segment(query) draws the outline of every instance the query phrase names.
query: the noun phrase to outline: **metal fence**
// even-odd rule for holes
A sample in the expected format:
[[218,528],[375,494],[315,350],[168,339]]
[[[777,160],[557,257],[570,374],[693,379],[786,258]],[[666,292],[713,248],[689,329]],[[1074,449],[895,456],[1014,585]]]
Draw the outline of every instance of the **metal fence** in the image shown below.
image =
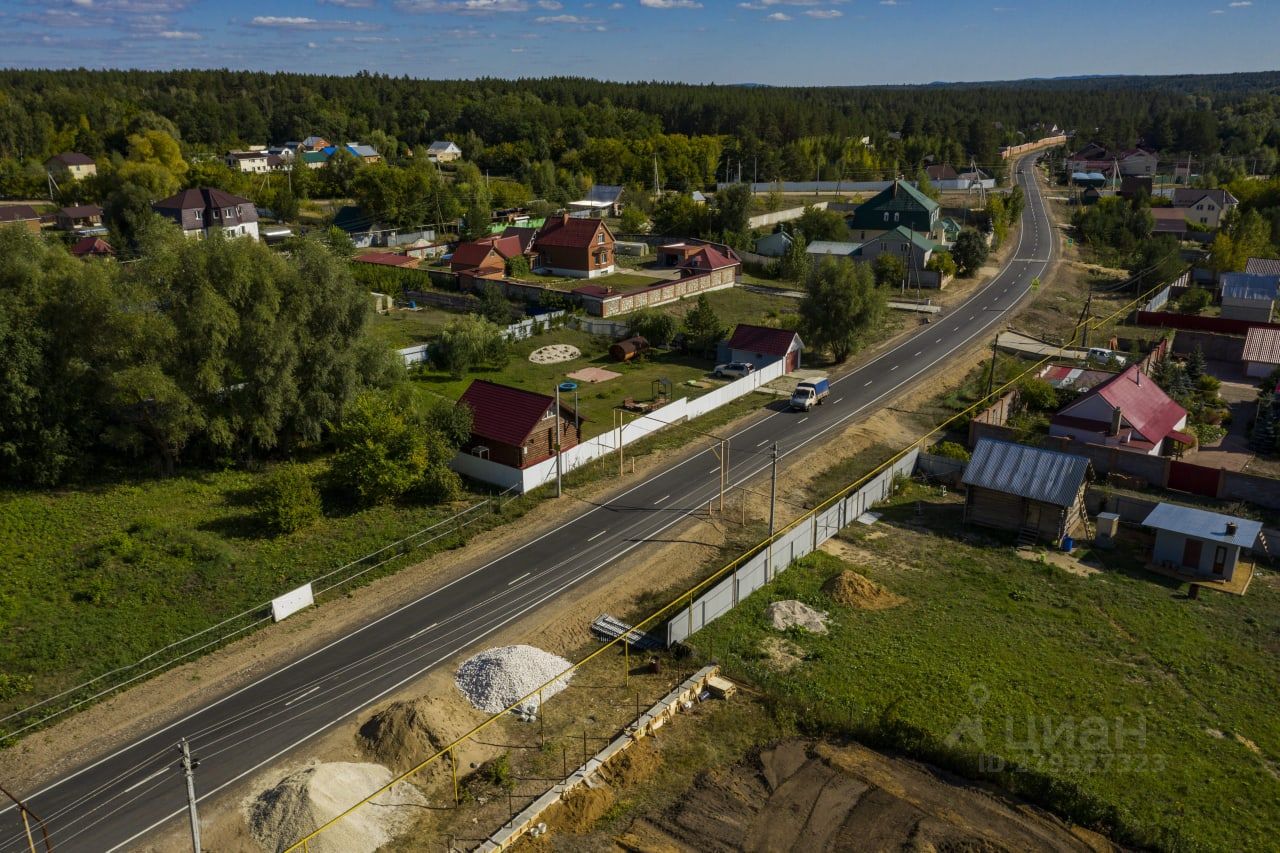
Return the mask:
[[666,641],[669,646],[684,641],[713,620],[728,613],[744,598],[770,581],[793,562],[809,554],[877,503],[891,496],[895,478],[909,475],[915,470],[919,449],[912,447],[854,492],[834,503],[812,511],[794,521],[761,550],[749,558],[730,574],[671,618],[666,627]]

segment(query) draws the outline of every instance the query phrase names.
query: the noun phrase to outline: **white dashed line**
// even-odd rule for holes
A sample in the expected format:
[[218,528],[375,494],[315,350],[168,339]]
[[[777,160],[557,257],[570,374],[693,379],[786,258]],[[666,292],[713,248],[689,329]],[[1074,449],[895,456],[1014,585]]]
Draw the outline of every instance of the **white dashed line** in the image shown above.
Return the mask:
[[841,402],[841,401],[845,398],[841,397],[833,401],[833,404],[837,404]]
[[913,357],[919,357],[922,353],[922,351],[916,351],[918,352],[914,353]]
[[809,419],[809,416],[805,416],[798,421],[798,423],[803,423]]
[[414,639],[419,636],[434,628],[440,623],[435,622],[430,625],[418,631],[411,635],[408,639]]
[[868,380],[865,384],[864,382],[864,387],[868,387],[872,384],[873,380]]
[[513,580],[508,583],[508,586],[512,586],[529,577],[532,572],[527,572]]
[[[602,530],[587,539],[588,542],[593,541],[603,535],[608,530]],[[717,468],[713,469],[712,473],[718,472],[721,469]]]
[[760,447],[769,442],[769,439],[765,439],[760,442],[755,446]]
[[311,694],[316,692],[320,689],[320,685],[317,685],[303,693],[296,696],[284,704],[287,707]]
[[671,495],[666,495],[654,502],[655,505],[660,504],[668,499]]
[[166,767],[141,780],[133,785],[125,789],[122,793],[127,793],[171,771],[172,768]]
[[890,371],[897,370],[899,366],[900,365],[895,365],[890,368]]

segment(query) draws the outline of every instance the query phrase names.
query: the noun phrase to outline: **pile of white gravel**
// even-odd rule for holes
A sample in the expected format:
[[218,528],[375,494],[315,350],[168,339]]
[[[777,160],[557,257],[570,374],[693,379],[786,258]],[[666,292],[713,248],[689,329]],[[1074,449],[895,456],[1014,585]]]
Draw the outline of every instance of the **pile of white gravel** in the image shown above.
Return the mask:
[[[529,645],[515,645],[486,650],[465,661],[459,668],[455,680],[457,687],[471,704],[478,709],[491,713],[501,712],[555,677],[541,692],[544,701],[568,686],[570,674],[566,672],[571,664],[563,658]],[[538,697],[535,693],[522,707],[534,711],[538,705]]]
[[[279,853],[364,797],[388,783],[393,777],[392,771],[380,764],[335,762],[313,764],[286,776],[273,786],[263,791],[247,803],[247,816],[251,834],[267,850]],[[311,853],[372,853],[390,842],[410,827],[427,801],[410,783],[402,782],[340,820],[307,844]]]
[[765,615],[774,629],[784,631],[793,626],[812,633],[826,634],[828,616],[826,612],[815,609],[797,600],[783,600],[771,603],[766,609]]

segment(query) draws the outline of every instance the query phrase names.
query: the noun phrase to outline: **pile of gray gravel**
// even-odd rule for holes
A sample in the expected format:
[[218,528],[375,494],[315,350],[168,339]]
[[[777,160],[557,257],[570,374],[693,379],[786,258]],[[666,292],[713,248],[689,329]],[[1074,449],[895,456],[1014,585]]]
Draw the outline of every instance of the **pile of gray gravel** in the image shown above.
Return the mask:
[[[541,697],[544,701],[567,687],[571,675],[567,671],[571,664],[563,658],[529,645],[516,645],[486,650],[465,661],[459,668],[455,680],[457,687],[469,702],[478,709],[491,713],[501,712],[545,684]],[[539,696],[535,694],[521,706],[527,711],[537,710]]]

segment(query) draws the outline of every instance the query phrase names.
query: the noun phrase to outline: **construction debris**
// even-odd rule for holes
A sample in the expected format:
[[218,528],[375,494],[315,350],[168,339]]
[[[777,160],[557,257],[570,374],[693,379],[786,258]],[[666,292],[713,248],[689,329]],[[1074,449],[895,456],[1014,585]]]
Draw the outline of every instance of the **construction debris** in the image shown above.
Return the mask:
[[626,640],[633,650],[645,650],[662,648],[663,644],[657,637],[637,630],[628,624],[607,614],[601,614],[591,625],[590,631],[602,642],[610,642],[626,634]]
[[538,691],[541,687],[541,700],[549,698],[568,686],[570,663],[565,659],[529,645],[517,645],[486,650],[467,660],[460,666],[454,682],[464,696],[477,709],[491,713],[498,713],[512,706],[523,698],[529,697],[517,710],[523,716],[530,716],[538,709],[539,701]]

